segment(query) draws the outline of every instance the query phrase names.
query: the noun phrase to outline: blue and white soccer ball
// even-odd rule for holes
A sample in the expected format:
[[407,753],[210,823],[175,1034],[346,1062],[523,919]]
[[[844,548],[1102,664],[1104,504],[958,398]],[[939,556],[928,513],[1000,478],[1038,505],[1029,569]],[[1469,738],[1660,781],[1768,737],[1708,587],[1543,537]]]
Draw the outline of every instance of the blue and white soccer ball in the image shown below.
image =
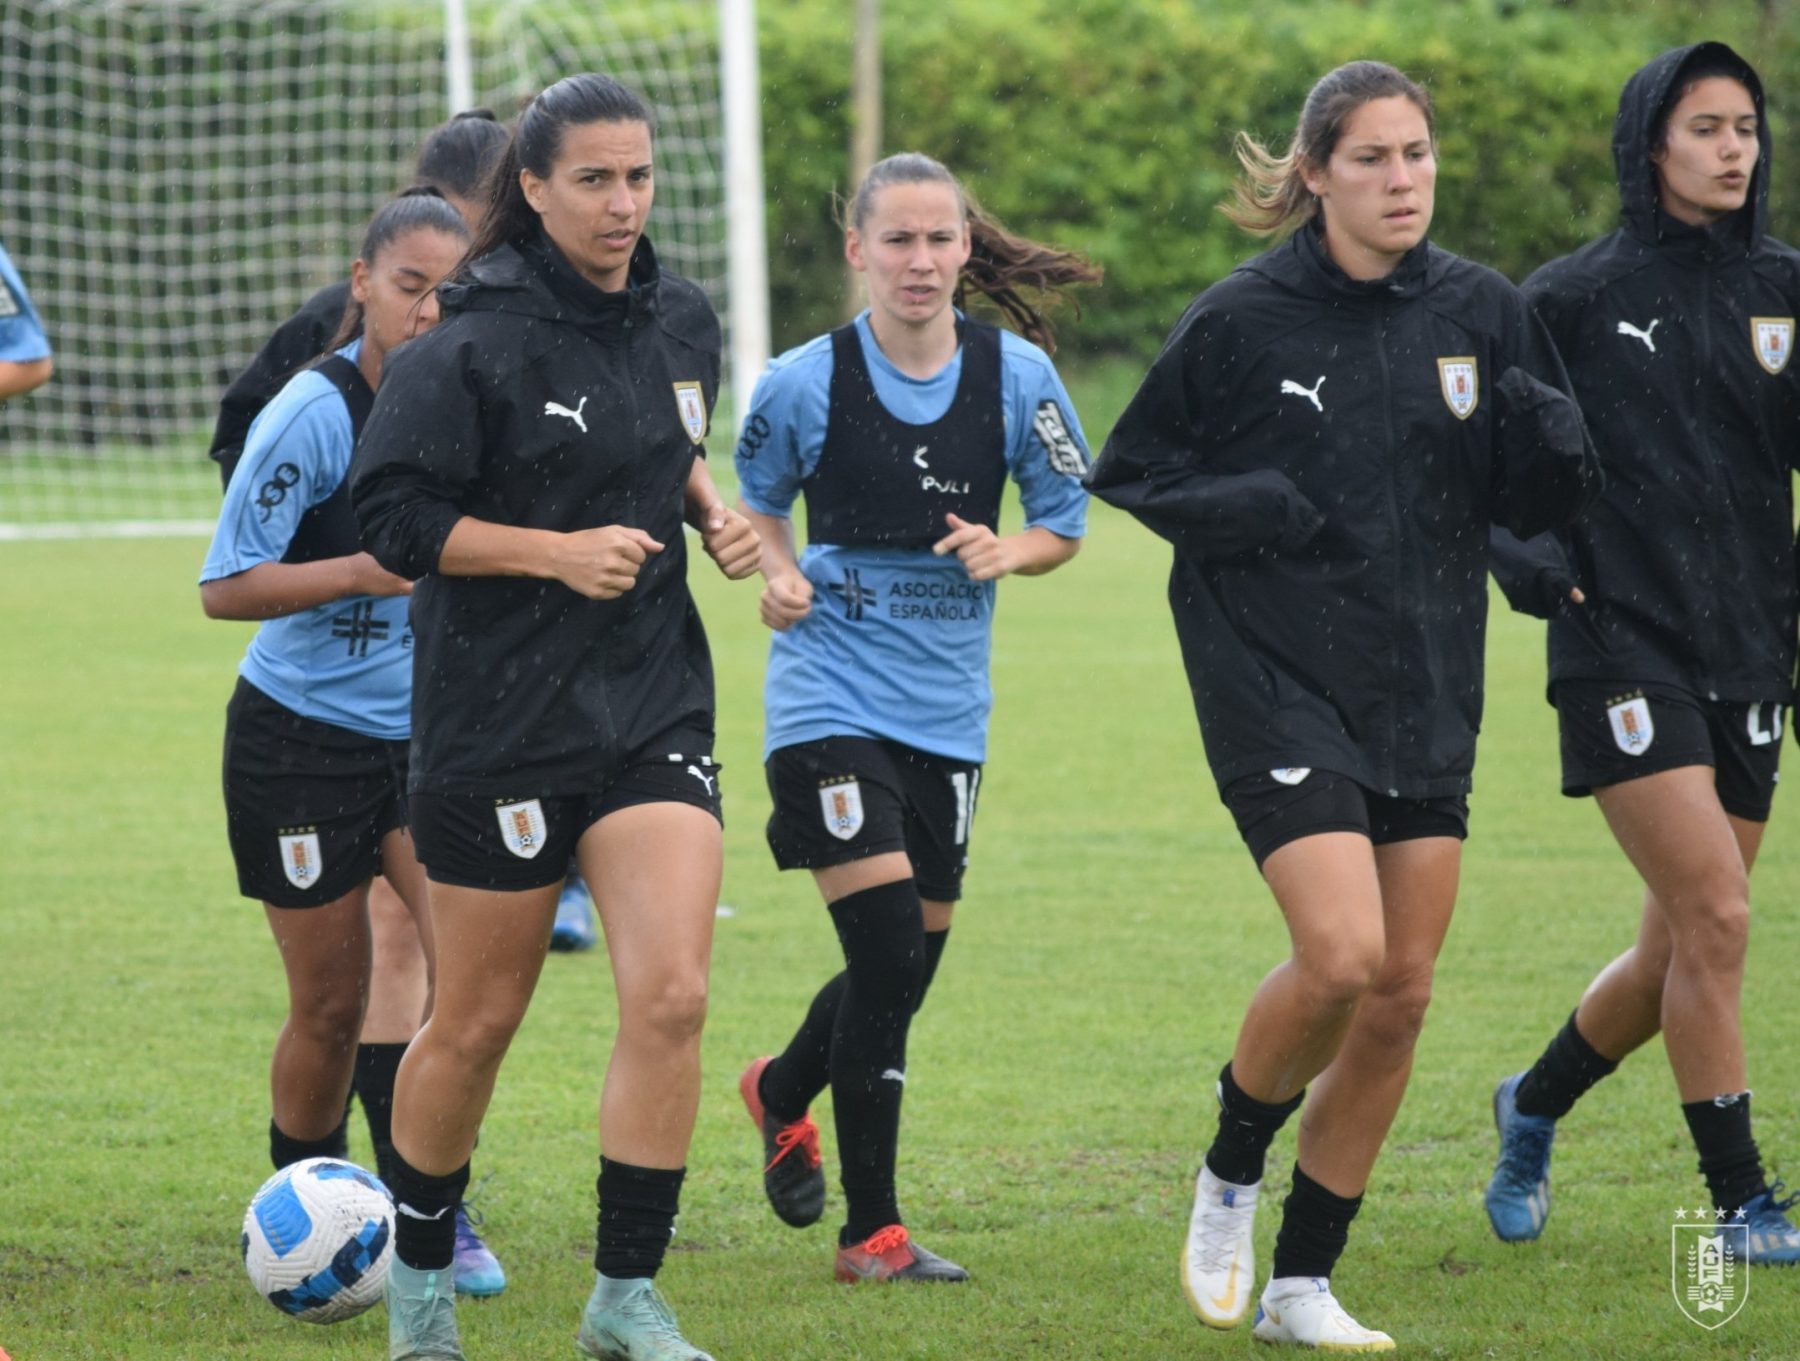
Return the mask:
[[244,1218],[241,1253],[252,1284],[274,1307],[300,1320],[320,1324],[340,1321],[361,1313],[382,1298],[393,1253],[393,1205],[384,1184],[366,1170],[342,1160],[321,1157],[300,1161],[277,1172],[256,1191]]

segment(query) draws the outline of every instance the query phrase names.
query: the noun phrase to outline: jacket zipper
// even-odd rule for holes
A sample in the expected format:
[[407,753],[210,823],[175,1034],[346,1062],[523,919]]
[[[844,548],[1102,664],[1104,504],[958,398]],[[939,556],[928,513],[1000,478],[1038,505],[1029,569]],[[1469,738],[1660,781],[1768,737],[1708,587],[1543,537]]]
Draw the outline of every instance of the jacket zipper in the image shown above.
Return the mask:
[[[1719,462],[1710,437],[1707,406],[1708,382],[1702,381],[1696,385],[1696,434],[1706,473],[1706,484],[1712,523],[1716,525],[1724,522],[1719,512],[1722,494]],[[1717,678],[1712,666],[1720,657],[1718,590],[1721,579],[1721,534],[1708,534],[1712,567],[1711,578],[1713,607],[1704,623],[1704,629],[1713,642],[1701,652],[1708,699],[1717,700]],[[1703,375],[1714,372],[1711,332],[1711,306],[1713,295],[1713,273],[1710,259],[1703,259],[1702,266],[1700,363],[1697,371]]]
[[1393,417],[1391,376],[1386,346],[1386,303],[1378,303],[1375,320],[1375,345],[1380,371],[1388,470],[1388,501],[1393,537],[1393,622],[1390,637],[1391,668],[1388,691],[1390,740],[1384,767],[1384,784],[1391,797],[1397,792],[1397,765],[1401,666],[1400,643],[1403,616],[1402,603],[1403,577],[1403,536],[1397,483],[1398,463]]

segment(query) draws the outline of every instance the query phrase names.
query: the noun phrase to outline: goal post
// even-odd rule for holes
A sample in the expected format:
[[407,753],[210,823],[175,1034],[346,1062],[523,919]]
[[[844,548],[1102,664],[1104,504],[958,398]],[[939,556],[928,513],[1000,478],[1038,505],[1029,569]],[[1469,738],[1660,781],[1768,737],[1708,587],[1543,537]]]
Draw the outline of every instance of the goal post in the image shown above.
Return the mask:
[[[321,286],[346,276],[360,228],[383,199],[408,181],[419,141],[455,108],[486,104],[507,121],[535,90],[575,70],[604,69],[645,95],[658,115],[658,198],[651,229],[667,267],[702,284],[720,311],[734,357],[743,295],[727,224],[762,217],[760,172],[752,207],[728,207],[722,59],[731,22],[721,8],[745,0],[440,0],[436,5],[362,0],[0,0],[0,237],[24,278],[56,351],[56,377],[34,393],[0,407],[0,537],[73,533],[206,531],[218,507],[217,471],[205,456],[220,393],[275,327]],[[727,380],[737,386],[755,377],[734,360]]]

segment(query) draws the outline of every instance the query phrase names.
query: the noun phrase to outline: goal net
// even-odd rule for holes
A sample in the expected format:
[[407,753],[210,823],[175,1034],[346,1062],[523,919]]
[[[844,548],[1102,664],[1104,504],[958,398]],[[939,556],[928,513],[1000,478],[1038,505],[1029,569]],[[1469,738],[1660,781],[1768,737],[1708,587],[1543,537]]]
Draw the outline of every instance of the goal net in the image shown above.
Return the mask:
[[[56,355],[56,377],[34,393],[0,407],[0,536],[208,530],[218,504],[217,470],[206,456],[219,394],[281,321],[320,286],[346,276],[361,226],[384,198],[409,180],[416,147],[448,109],[444,13],[438,4],[372,4],[360,0],[0,0],[0,235],[43,319]],[[658,114],[658,197],[651,228],[667,265],[706,286],[724,315],[725,252],[717,16],[714,0],[590,4],[579,0],[469,0],[468,35],[475,100],[508,119],[535,90],[575,70],[604,69],[645,94]]]

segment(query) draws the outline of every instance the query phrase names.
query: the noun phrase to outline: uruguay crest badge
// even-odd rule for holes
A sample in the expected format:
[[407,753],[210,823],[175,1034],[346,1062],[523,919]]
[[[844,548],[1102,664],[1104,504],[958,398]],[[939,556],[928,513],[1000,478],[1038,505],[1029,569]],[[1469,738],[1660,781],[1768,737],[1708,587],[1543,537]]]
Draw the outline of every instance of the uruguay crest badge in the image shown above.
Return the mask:
[[1442,393],[1449,408],[1459,420],[1466,420],[1476,408],[1479,394],[1477,360],[1472,356],[1441,357],[1437,360]]
[[546,839],[547,831],[540,800],[534,799],[497,805],[496,815],[503,840],[508,850],[519,858],[534,859],[542,849]]
[[1609,704],[1607,711],[1616,745],[1623,753],[1636,757],[1647,751],[1654,739],[1654,723],[1645,698],[1640,694]]
[[1769,374],[1779,374],[1787,367],[1794,340],[1794,317],[1752,317],[1751,324],[1753,346],[1759,363]]
[[673,384],[678,410],[683,426],[694,445],[702,443],[707,432],[708,423],[703,390],[699,381],[679,381]]
[[828,832],[838,839],[848,841],[856,835],[863,825],[864,813],[858,780],[850,779],[821,786],[819,794],[824,824]]
[[[1671,1229],[1671,1289],[1678,1307],[1691,1322],[1711,1331],[1729,1322],[1744,1307],[1749,1289],[1748,1252],[1748,1223],[1737,1216],[1720,1221],[1717,1217],[1723,1211],[1695,1210],[1696,1222],[1676,1222]],[[1678,1221],[1689,1213],[1683,1209],[1676,1211]]]
[[319,838],[316,832],[301,833],[283,833],[279,837],[283,874],[291,885],[300,890],[310,889],[315,885],[322,870],[322,861]]

